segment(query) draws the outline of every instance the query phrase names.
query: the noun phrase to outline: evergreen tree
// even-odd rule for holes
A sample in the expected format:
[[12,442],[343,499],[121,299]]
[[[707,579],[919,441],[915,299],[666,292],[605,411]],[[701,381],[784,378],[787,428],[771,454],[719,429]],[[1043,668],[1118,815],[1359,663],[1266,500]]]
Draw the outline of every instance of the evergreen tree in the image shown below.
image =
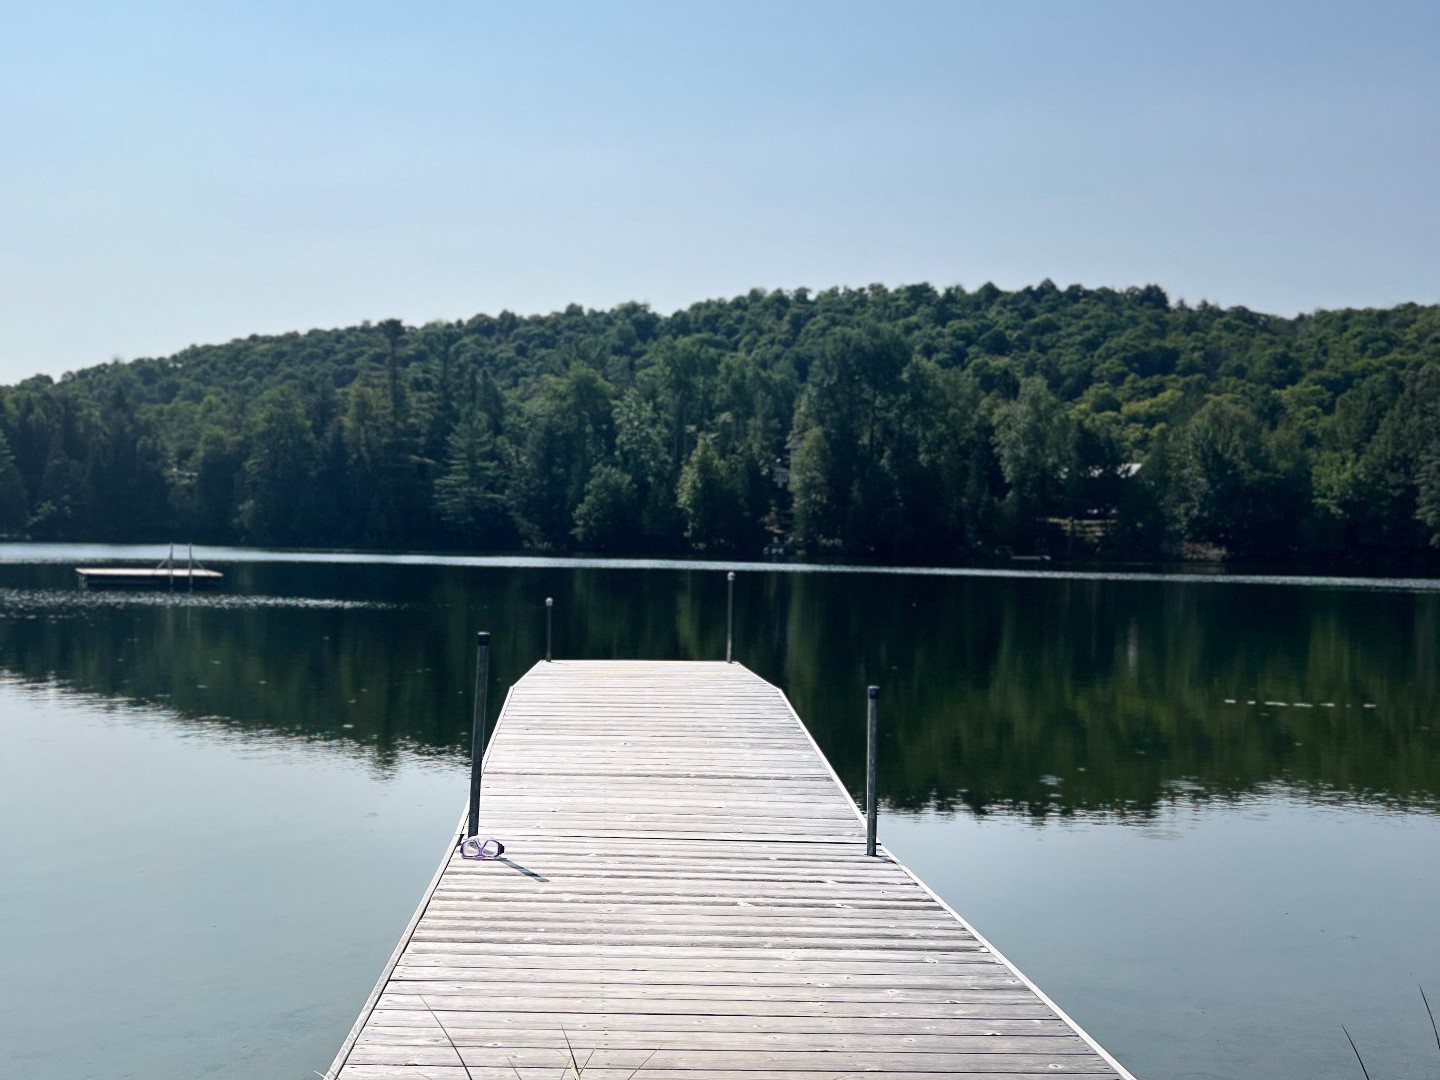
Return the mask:
[[508,522],[505,499],[500,489],[500,468],[488,417],[472,409],[466,411],[459,424],[449,436],[445,469],[435,482],[435,503],[440,518],[455,527],[469,548],[482,548],[500,539],[507,532]]

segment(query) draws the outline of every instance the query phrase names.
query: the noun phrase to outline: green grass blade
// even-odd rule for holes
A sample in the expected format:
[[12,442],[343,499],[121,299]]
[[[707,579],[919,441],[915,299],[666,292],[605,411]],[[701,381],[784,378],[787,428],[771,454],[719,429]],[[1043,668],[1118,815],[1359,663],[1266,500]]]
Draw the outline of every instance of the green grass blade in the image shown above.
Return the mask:
[[1347,1039],[1350,1043],[1362,1070],[1365,1080],[1370,1080],[1369,1074],[1353,1039],[1342,1023],[1342,1030],[1346,1035]]

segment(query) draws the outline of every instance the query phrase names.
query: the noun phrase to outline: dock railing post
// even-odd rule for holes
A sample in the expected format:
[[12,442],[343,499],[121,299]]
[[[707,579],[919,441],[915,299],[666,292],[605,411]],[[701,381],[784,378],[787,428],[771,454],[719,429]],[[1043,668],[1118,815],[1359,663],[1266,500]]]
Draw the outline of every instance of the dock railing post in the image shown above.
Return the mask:
[[727,577],[727,627],[726,650],[726,663],[733,663],[733,603],[735,572],[729,571]]
[[866,856],[876,856],[878,798],[877,793],[877,707],[879,687],[871,684],[867,689],[866,793]]
[[546,614],[546,644],[545,659],[547,663],[552,661],[552,621],[553,601],[553,597],[547,597],[545,602]]
[[490,634],[486,632],[477,632],[475,688],[473,710],[470,791],[468,807],[468,823],[467,836],[472,837],[478,835],[482,769],[485,747],[486,694],[488,683],[488,666],[490,643]]

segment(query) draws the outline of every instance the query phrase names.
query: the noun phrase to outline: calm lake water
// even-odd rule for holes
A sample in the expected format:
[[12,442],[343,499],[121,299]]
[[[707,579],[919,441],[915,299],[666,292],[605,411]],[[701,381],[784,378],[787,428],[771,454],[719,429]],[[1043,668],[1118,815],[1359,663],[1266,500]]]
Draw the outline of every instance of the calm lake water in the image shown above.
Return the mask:
[[[1137,1074],[1145,1078],[1358,1078],[1344,1022],[1376,1078],[1434,1075],[1440,1061],[1417,985],[1440,994],[1440,583],[1165,577],[817,572],[745,566],[736,581],[736,658],[785,690],[852,791],[863,783],[863,686],[882,685],[881,839]],[[724,658],[725,581],[722,567],[202,552],[228,575],[218,595],[79,592],[75,564],[124,556],[155,562],[162,550],[0,547],[0,1038],[6,1074],[44,1080],[84,1077],[306,1077],[328,1066],[434,869],[465,798],[473,631],[494,632],[491,703],[544,652],[544,597],[555,597],[555,651],[561,657]]]

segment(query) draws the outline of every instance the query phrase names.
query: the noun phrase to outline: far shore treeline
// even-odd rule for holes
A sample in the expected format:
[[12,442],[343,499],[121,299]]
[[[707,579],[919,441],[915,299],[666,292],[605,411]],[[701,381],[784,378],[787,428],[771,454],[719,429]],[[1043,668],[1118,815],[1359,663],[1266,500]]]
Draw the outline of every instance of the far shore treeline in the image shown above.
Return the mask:
[[192,347],[168,358],[118,362],[0,389],[0,534],[46,540],[165,540],[317,547],[759,556],[768,546],[875,562],[946,563],[1011,556],[1141,559],[1221,557],[1267,563],[1440,566],[1440,305],[1330,311],[1290,319],[1206,304],[1171,303],[1162,288],[1060,289],[1048,281],[1022,290],[911,287],[775,291],[702,302],[665,317],[640,304],[522,318],[508,312],[413,328],[394,321]]

